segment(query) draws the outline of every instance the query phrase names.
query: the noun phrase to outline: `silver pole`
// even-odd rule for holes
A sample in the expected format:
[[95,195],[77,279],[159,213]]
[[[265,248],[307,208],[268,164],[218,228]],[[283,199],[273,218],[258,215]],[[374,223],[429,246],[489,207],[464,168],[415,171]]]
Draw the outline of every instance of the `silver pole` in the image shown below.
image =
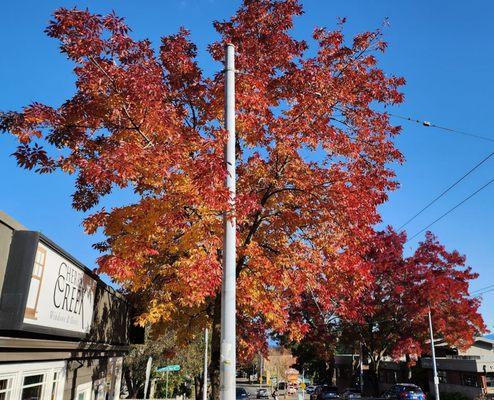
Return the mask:
[[[225,229],[223,255],[223,277],[222,298],[220,368],[220,400],[235,400],[236,392],[236,339],[235,335],[236,323],[236,227],[235,214],[229,215],[225,212],[224,219]],[[225,149],[225,159],[227,172],[226,185],[230,195],[230,208],[234,211],[236,186],[235,163],[235,82],[234,49],[233,44],[226,44],[225,50],[225,127],[228,133],[228,137]]]
[[435,397],[435,400],[440,400],[439,387],[439,381],[437,371],[437,369],[435,351],[434,343],[433,328],[430,307],[429,309],[428,315],[429,323],[430,337],[431,345],[432,363],[433,369]]
[[260,357],[260,369],[259,384],[259,388],[262,388],[263,380],[262,382],[263,372],[263,358],[261,353],[259,353]]
[[152,357],[149,357],[147,361],[145,378],[144,395],[144,399],[145,399],[149,398],[147,397],[149,382],[151,372],[152,364]]
[[364,394],[364,388],[363,369],[363,349],[361,341],[360,343],[360,358],[359,373],[359,377],[360,391],[362,397]]
[[166,385],[165,394],[165,398],[168,399],[168,377],[169,373],[170,372],[166,371]]
[[205,328],[205,347],[204,354],[203,381],[203,400],[207,400],[207,387],[208,367],[208,328]]

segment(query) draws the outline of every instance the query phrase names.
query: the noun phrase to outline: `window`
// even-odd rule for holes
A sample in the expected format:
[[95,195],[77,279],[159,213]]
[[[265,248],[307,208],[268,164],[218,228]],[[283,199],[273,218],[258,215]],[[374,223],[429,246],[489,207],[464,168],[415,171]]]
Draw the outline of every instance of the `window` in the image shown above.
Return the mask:
[[447,380],[447,371],[441,370],[437,371],[437,372],[439,380],[439,383],[444,383],[444,384],[448,383]]
[[82,384],[78,385],[76,393],[76,400],[90,400],[91,396],[92,382]]
[[41,362],[10,364],[0,364],[0,400],[57,400],[62,398],[66,372],[66,365],[64,361],[56,361],[52,362]]
[[479,385],[478,381],[477,376],[476,374],[462,374],[462,382],[464,386],[467,386],[478,387]]
[[31,280],[28,296],[25,312],[25,317],[31,319],[37,319],[37,308],[39,297],[39,293],[41,286],[45,267],[46,257],[46,251],[44,248],[38,247],[35,259]]
[[53,377],[52,381],[51,390],[50,400],[55,400],[57,399],[58,389],[59,387],[60,373],[56,371],[56,372],[53,373]]
[[21,400],[38,400],[42,398],[44,378],[44,374],[39,374],[37,375],[33,375],[24,377],[23,382]]
[[12,384],[13,378],[11,377],[0,377],[0,400],[10,400],[12,397],[12,393],[13,389],[12,388]]
[[489,387],[494,387],[494,373],[487,373],[486,376],[486,386]]

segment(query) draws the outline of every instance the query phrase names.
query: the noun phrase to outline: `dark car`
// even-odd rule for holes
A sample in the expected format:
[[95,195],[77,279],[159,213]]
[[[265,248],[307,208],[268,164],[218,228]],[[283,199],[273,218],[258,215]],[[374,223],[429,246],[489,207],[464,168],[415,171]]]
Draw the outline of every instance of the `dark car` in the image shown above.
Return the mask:
[[310,395],[311,394],[315,391],[316,387],[315,386],[309,385],[308,387],[307,385],[305,392],[306,390],[306,393]]
[[319,390],[317,394],[316,400],[326,400],[339,399],[338,390],[337,386],[322,385]]
[[394,385],[385,392],[382,397],[387,399],[400,400],[426,400],[426,396],[420,387],[416,385],[408,383],[399,383]]
[[310,400],[317,400],[318,398],[319,392],[320,394],[322,387],[325,385],[318,385],[314,387],[314,389],[310,395]]
[[257,390],[257,396],[256,394],[257,399],[264,399],[269,398],[269,393],[267,389],[263,388]]
[[248,395],[246,389],[242,387],[237,387],[236,390],[236,400],[246,400],[248,399]]
[[352,400],[361,399],[361,394],[359,389],[351,388],[347,388],[342,392],[341,396],[340,396],[342,400]]

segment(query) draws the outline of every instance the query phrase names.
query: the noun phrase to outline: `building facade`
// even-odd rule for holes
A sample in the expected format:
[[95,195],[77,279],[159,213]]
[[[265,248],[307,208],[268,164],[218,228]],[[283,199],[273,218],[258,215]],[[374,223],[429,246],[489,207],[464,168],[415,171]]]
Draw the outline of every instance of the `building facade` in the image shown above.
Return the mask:
[[123,358],[129,346],[129,307],[124,297],[103,282],[99,277],[56,244],[39,232],[29,230],[7,215],[0,213],[0,399],[11,400],[35,399],[48,400],[107,400],[119,398]]
[[[482,337],[477,337],[473,345],[466,350],[455,349],[443,344],[436,345],[436,358],[439,382],[439,389],[441,393],[451,393],[456,392],[461,393],[472,399],[485,397],[486,398],[494,399],[494,340],[489,339]],[[431,358],[422,358],[422,367],[426,369],[430,387],[433,387],[433,382],[432,363]]]
[[[464,350],[454,348],[439,340],[435,342],[436,356],[440,393],[460,393],[473,400],[484,398],[494,400],[494,340],[479,336],[468,349]],[[423,357],[413,368],[409,368],[404,358],[395,362],[388,357],[381,361],[378,380],[379,394],[390,388],[393,384],[406,382],[410,381],[420,386],[424,391],[432,393],[434,385],[433,381],[432,362],[430,357]],[[372,381],[369,371],[368,359],[364,361],[361,371],[359,354],[340,354],[335,356],[336,384],[341,391],[348,387],[359,387],[360,378],[363,382],[364,394],[372,395]]]

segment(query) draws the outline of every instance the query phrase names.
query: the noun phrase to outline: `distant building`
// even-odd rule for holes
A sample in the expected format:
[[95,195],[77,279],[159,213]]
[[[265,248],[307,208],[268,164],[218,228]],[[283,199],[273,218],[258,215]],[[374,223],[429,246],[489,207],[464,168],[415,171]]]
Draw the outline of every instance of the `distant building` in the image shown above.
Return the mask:
[[[494,400],[494,340],[484,337],[478,337],[470,348],[464,351],[452,347],[441,341],[436,342],[436,355],[439,380],[439,388],[441,393],[462,393],[472,400],[483,396]],[[355,354],[340,354],[335,356],[336,383],[340,391],[348,387],[358,387],[360,378],[359,355]],[[381,363],[379,374],[379,391],[383,392],[394,384],[408,381],[408,375],[409,371],[404,360],[394,361],[386,357]],[[419,361],[412,377],[413,382],[421,386],[424,391],[433,392],[433,378],[431,357],[423,357]],[[372,385],[368,369],[368,362],[364,360],[363,370],[364,394],[372,393]]]
[[98,276],[41,233],[28,230],[6,214],[0,212],[0,399],[85,400],[104,400],[119,399],[123,357],[129,346],[129,307],[124,297],[100,280]]
[[[448,346],[444,343],[436,344],[436,357],[440,392],[459,392],[467,395],[471,400],[483,395],[489,398],[494,398],[494,340],[483,337],[478,337],[470,348],[464,351]],[[429,385],[433,387],[432,361],[430,357],[426,357],[421,360],[422,367],[427,370]]]

